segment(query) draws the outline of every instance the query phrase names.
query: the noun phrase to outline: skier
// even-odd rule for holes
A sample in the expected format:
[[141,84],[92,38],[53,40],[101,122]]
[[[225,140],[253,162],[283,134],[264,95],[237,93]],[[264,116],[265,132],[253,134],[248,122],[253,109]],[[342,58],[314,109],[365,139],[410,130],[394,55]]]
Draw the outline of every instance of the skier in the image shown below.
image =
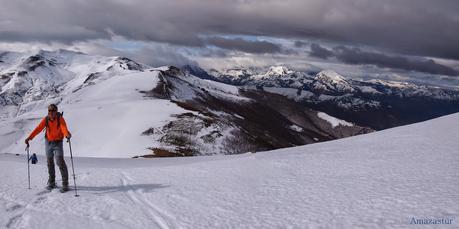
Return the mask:
[[69,190],[68,181],[68,172],[66,164],[64,159],[63,142],[64,137],[70,140],[71,135],[67,128],[66,123],[61,113],[58,112],[58,107],[54,104],[48,105],[48,115],[41,120],[37,127],[33,130],[25,141],[25,145],[29,146],[29,142],[44,129],[46,128],[45,135],[45,146],[49,178],[46,189],[51,190],[56,187],[55,178],[55,170],[54,157],[59,168],[62,178],[62,187],[60,190],[61,192],[65,192]]

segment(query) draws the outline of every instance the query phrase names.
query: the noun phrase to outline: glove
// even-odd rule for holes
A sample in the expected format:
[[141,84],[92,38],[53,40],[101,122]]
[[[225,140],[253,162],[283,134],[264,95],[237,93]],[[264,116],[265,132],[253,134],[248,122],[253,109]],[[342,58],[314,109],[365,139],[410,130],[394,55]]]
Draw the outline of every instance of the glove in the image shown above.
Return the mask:
[[66,137],[68,141],[69,139],[70,141],[71,136],[72,136],[70,132]]
[[29,147],[29,143],[30,139],[28,138],[25,139],[25,145],[26,143],[27,147]]

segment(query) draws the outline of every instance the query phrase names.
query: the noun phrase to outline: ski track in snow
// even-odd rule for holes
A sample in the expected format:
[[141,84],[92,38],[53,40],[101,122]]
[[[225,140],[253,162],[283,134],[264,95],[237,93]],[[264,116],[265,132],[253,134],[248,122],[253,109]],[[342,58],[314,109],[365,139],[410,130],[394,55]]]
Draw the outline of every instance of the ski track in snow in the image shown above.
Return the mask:
[[[127,194],[130,200],[137,206],[139,206],[145,209],[145,213],[148,214],[147,217],[153,219],[153,221],[159,228],[163,229],[174,228],[178,228],[174,225],[175,217],[168,214],[164,214],[165,212],[164,210],[157,207],[145,197],[142,188],[134,191],[130,186],[130,182],[135,182],[135,180],[129,176],[126,172],[123,172],[121,176],[121,181],[123,186],[128,189]],[[147,226],[149,225],[144,225]]]

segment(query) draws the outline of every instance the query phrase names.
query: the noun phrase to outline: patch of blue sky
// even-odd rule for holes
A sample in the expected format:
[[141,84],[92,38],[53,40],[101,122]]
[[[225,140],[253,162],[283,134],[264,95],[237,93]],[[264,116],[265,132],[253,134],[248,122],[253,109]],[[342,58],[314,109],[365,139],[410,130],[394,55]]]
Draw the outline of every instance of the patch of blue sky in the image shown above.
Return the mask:
[[207,38],[215,37],[219,37],[227,39],[243,39],[245,40],[254,42],[259,41],[264,41],[277,42],[284,41],[284,43],[286,39],[280,38],[271,37],[267,36],[256,35],[252,35],[234,34],[229,34],[231,35],[225,34],[218,34],[214,35],[201,35],[200,37],[204,39]]
[[104,44],[108,47],[122,51],[130,51],[142,49],[144,47],[148,45],[144,42],[136,41],[132,41],[126,40],[128,41],[108,41]]

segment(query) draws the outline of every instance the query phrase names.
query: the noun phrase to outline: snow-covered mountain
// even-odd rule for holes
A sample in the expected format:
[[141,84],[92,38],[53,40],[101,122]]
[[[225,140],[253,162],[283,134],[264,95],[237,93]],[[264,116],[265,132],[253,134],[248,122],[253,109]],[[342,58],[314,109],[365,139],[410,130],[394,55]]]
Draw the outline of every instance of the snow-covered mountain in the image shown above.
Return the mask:
[[411,83],[381,80],[360,81],[347,78],[332,70],[313,68],[306,70],[299,71],[285,66],[271,66],[264,68],[250,68],[224,69],[220,71],[211,68],[208,72],[196,66],[184,66],[184,70],[199,77],[206,78],[235,85],[247,85],[267,87],[286,88],[293,88],[329,95],[341,95],[349,93],[379,94],[392,95],[400,97],[408,97],[423,96],[446,100],[455,100],[459,99],[459,92],[456,90],[423,85],[418,85]]
[[376,129],[383,129],[431,119],[443,115],[459,112],[459,90],[401,82],[379,80],[361,81],[349,79],[331,70],[313,69],[305,71],[299,71],[283,66],[273,66],[265,68],[236,69],[226,69],[219,71],[212,69],[207,72],[201,69],[197,71],[197,67],[186,66],[184,70],[197,76],[247,88],[279,94],[284,96],[306,107],[326,112],[336,117],[353,122],[362,126],[366,126]]
[[[91,56],[81,53],[64,50],[60,50],[55,52],[41,51],[34,53],[21,53],[7,52],[0,54],[0,105],[3,107],[0,113],[0,117],[3,118],[19,115],[40,105],[45,100],[54,100],[59,101],[65,95],[69,94],[86,86],[114,76],[131,72],[143,71],[144,66],[126,58],[120,57],[111,57]],[[6,108],[9,112],[4,112]]]
[[[27,135],[46,113],[46,106],[51,103],[57,103],[64,114],[74,137],[75,149],[85,156],[106,157],[144,156],[176,156],[222,154],[231,154],[273,149],[325,141],[369,132],[373,129],[354,125],[333,125],[330,118],[321,118],[318,111],[301,106],[283,96],[263,91],[244,89],[231,85],[202,79],[172,66],[153,68],[122,57],[112,57],[94,56],[63,50],[53,52],[43,51],[32,53],[19,53],[7,52],[0,55],[0,74],[1,78],[0,105],[0,153],[23,151],[23,141]],[[40,136],[33,143],[32,149],[41,151],[44,143]]]
[[31,165],[31,190],[27,189],[27,169],[25,155],[0,154],[0,170],[2,177],[0,184],[0,228],[60,228],[101,228],[105,229],[132,228],[307,228],[457,228],[459,224],[458,166],[459,130],[451,127],[459,123],[459,114],[454,114],[425,122],[327,142],[272,151],[227,156],[145,159],[119,159],[79,158],[80,150],[74,149],[74,157],[79,197],[75,198],[73,190],[63,195],[56,190],[49,192],[43,190],[47,179],[45,158],[39,156],[37,165]]

